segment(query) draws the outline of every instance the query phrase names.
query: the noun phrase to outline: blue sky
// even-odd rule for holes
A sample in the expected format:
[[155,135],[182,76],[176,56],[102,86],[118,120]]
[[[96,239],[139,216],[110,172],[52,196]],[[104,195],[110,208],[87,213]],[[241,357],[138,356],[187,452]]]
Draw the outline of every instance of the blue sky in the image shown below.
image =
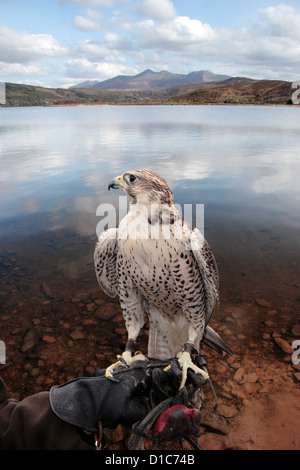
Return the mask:
[[89,79],[102,81],[120,74],[133,75],[149,68],[155,71],[166,70],[177,73],[186,73],[199,70],[207,70],[217,73],[263,79],[282,79],[291,81],[300,80],[300,1],[288,0],[284,3],[273,0],[253,0],[249,1],[231,0],[133,0],[0,0],[0,81],[34,84],[52,87],[67,87]]

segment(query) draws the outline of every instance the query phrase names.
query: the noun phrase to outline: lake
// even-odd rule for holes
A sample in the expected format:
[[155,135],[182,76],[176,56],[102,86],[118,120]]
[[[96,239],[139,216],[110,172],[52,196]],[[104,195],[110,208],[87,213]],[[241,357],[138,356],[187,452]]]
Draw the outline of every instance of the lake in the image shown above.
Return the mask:
[[[24,372],[27,385],[22,384],[22,393],[39,390],[52,383],[112,359],[120,350],[126,339],[124,331],[115,331],[104,316],[93,314],[104,305],[119,312],[114,329],[123,327],[118,305],[108,300],[97,286],[93,265],[93,251],[96,240],[97,208],[102,203],[118,204],[119,192],[106,190],[111,179],[129,169],[152,168],[168,181],[179,204],[204,204],[205,235],[215,254],[220,270],[221,306],[216,318],[225,338],[231,339],[226,318],[237,306],[247,312],[243,318],[231,317],[237,336],[245,343],[245,327],[257,342],[257,334],[263,336],[262,321],[271,321],[270,334],[278,327],[288,337],[291,326],[299,322],[300,290],[300,219],[299,215],[300,195],[300,111],[299,107],[179,106],[79,106],[44,108],[0,108],[0,284],[0,337],[7,345],[7,361],[16,367],[5,367],[6,378],[12,390],[21,393],[16,379],[21,368],[30,362]],[[35,329],[35,343],[29,356],[20,351],[25,331]],[[89,342],[89,349],[68,336],[70,329],[81,333]],[[46,362],[53,378],[44,378],[42,364]],[[242,345],[230,343],[231,348],[239,350]],[[75,361],[76,354],[80,354],[82,361]],[[38,368],[37,378],[31,372]],[[113,351],[109,348],[112,341],[115,346]]]

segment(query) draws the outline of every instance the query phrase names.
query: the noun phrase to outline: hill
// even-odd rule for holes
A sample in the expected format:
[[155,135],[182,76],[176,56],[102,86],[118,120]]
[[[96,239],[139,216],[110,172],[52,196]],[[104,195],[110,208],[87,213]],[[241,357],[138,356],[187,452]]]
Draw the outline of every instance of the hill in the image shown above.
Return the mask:
[[253,104],[292,104],[291,101],[292,90],[290,82],[270,80],[261,80],[259,81],[241,78],[235,78],[220,83],[214,84],[214,86],[199,87],[198,89],[172,97],[171,101],[178,104]]
[[166,89],[181,85],[184,85],[200,83],[215,82],[228,79],[230,77],[226,75],[219,75],[206,71],[192,72],[188,74],[177,74],[166,71],[153,72],[150,68],[141,73],[133,76],[120,75],[110,79],[100,82],[83,82],[78,85],[70,87],[70,89],[83,88],[90,88],[112,90],[151,90]]
[[292,104],[291,100],[292,90],[290,82],[267,80],[258,81],[245,78],[231,78],[231,79],[218,82],[212,82],[182,85],[166,89],[150,90],[106,90],[94,88],[62,89],[55,89],[19,84],[6,83],[6,104],[0,106],[47,106],[93,104],[164,104],[256,104],[260,105],[267,104],[274,104],[281,105]]

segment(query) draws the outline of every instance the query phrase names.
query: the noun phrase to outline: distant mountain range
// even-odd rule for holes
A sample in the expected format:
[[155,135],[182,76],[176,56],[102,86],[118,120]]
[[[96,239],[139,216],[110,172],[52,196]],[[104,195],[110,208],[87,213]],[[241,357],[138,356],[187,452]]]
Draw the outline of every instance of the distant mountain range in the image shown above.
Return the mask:
[[206,105],[212,104],[261,105],[281,105],[292,104],[292,82],[269,80],[255,80],[244,77],[234,77],[226,80],[202,83],[183,84],[164,89],[149,89],[143,90],[126,89],[118,90],[90,88],[54,89],[22,84],[6,83],[6,104],[1,106],[45,106],[96,105],[104,104],[109,105],[120,105],[124,104],[129,105],[189,104],[193,105],[197,104]]
[[197,71],[186,74],[178,74],[165,71],[155,72],[149,69],[147,69],[141,73],[133,76],[120,75],[104,81],[86,81],[74,86],[69,89],[88,88],[119,91],[120,90],[153,90],[166,89],[182,85],[186,85],[200,83],[206,83],[223,81],[232,77],[225,75],[220,75],[212,73],[208,71]]

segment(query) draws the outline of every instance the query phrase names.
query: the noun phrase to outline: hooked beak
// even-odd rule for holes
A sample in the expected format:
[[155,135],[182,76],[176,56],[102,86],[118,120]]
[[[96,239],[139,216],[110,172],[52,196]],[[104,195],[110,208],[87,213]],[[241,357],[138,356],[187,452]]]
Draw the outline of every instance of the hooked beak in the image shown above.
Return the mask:
[[108,190],[113,189],[122,189],[124,185],[124,181],[122,177],[123,176],[118,176],[111,181],[108,186]]

